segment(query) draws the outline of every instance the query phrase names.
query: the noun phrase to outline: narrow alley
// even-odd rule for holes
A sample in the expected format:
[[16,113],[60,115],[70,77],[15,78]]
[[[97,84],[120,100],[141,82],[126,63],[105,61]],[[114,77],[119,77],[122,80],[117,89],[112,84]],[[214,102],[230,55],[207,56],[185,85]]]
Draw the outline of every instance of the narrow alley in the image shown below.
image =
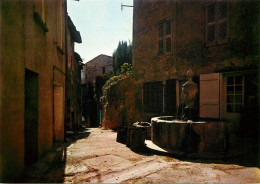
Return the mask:
[[16,182],[31,183],[260,183],[260,106],[259,18],[260,0],[26,0],[0,0],[0,183],[12,183]]
[[142,153],[135,153],[123,144],[116,142],[116,132],[100,128],[90,128],[69,137],[66,146],[56,146],[55,150],[49,153],[28,171],[26,173],[26,178],[24,182],[50,182],[83,183],[87,182],[96,183],[195,183],[256,183],[260,182],[260,172],[259,168],[253,167],[249,167],[218,161],[180,160],[169,156],[165,156],[158,151],[150,149]]

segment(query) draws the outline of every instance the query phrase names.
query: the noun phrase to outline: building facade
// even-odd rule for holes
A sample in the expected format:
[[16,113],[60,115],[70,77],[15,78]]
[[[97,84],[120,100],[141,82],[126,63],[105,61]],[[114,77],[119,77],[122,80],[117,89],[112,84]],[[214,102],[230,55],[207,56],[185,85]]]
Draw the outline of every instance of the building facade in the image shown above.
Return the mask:
[[85,75],[85,83],[90,82],[95,83],[96,77],[96,76],[100,75],[104,75],[105,73],[113,71],[113,65],[112,67],[113,57],[101,54],[101,55],[98,56],[91,60],[86,63],[85,62],[84,74],[83,79]]
[[81,125],[81,118],[82,114],[81,109],[82,105],[81,104],[81,71],[83,66],[82,61],[82,59],[79,54],[74,51],[74,43],[82,43],[80,32],[78,31],[77,30],[70,17],[68,15],[68,25],[67,29],[68,33],[68,58],[67,79],[67,92],[66,101],[67,105],[66,112],[66,121],[67,123],[66,128],[69,130],[77,128]]
[[[257,25],[259,5],[258,1],[207,0],[192,1],[170,0],[158,1],[156,0],[135,0],[134,5],[133,28],[133,75],[138,85],[135,90],[135,114],[137,120],[149,121],[152,117],[160,115],[179,115],[180,107],[183,102],[181,98],[182,90],[182,86],[187,80],[187,70],[193,70],[193,80],[198,86],[199,91],[196,106],[199,118],[225,118],[239,121],[243,117],[249,106],[254,106],[256,112],[258,111],[259,93],[259,83],[258,36],[259,29]],[[253,120],[256,121],[255,115]]]
[[32,164],[52,147],[54,141],[64,141],[65,100],[66,88],[65,80],[66,76],[66,64],[68,60],[74,53],[67,53],[68,41],[67,43],[66,18],[66,0],[33,0],[31,1],[19,0],[14,1],[4,0],[0,2],[0,37],[1,41],[0,46],[0,70],[1,75],[0,80],[1,85],[0,94],[1,107],[0,108],[0,143],[1,147],[0,152],[0,182],[12,182],[20,180],[26,167]]

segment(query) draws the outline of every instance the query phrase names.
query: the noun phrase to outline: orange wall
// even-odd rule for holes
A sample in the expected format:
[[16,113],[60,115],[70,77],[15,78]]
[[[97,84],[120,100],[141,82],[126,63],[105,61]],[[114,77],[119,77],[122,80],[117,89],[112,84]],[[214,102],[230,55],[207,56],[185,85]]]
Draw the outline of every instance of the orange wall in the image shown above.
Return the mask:
[[23,140],[24,136],[24,76],[25,61],[24,44],[25,41],[23,28],[24,24],[23,19],[23,14],[24,2],[19,0],[15,1],[4,0],[0,2],[0,25],[1,29],[0,34],[1,45],[0,50],[0,89],[0,147],[0,182],[6,181],[11,178],[15,179],[21,176],[24,166],[24,144]]
[[[24,169],[24,108],[25,104],[24,97],[24,89],[25,69],[28,69],[38,74],[38,97],[38,157],[42,156],[46,151],[50,149],[53,143],[53,118],[54,120],[53,110],[54,106],[53,101],[53,86],[57,84],[65,88],[65,49],[64,45],[65,41],[65,12],[63,9],[60,15],[57,12],[57,6],[53,6],[53,0],[45,0],[45,22],[49,31],[45,33],[39,23],[34,19],[33,10],[33,1],[15,0],[17,1],[3,0],[0,3],[0,28],[1,26],[0,37],[1,41],[0,46],[1,57],[0,68],[1,72],[0,83],[1,90],[0,91],[0,116],[1,120],[0,127],[0,182],[10,182],[15,181],[22,176]],[[60,26],[56,23],[60,17],[62,18]],[[61,37],[57,29],[62,25],[59,30],[63,30]],[[58,51],[57,44],[58,43],[63,52]],[[58,0],[57,3],[64,3],[64,0]],[[52,69],[55,65],[57,69]]]

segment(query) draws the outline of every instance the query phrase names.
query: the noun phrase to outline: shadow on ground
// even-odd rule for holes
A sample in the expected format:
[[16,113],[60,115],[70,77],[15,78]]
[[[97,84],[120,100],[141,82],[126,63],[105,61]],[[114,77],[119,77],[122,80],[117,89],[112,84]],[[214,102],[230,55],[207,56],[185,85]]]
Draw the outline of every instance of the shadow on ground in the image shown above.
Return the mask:
[[221,158],[200,158],[199,159],[198,154],[191,154],[167,152],[168,151],[162,151],[146,147],[141,151],[134,151],[135,153],[147,156],[151,156],[155,155],[166,156],[178,159],[182,161],[185,161],[197,163],[203,163],[224,164],[233,164],[248,167],[256,167],[260,168],[260,158],[258,145],[257,141],[254,141],[249,144],[244,144],[242,147],[242,152],[236,156],[228,156]]
[[90,134],[91,133],[89,128],[81,128],[75,131],[67,131],[67,133],[66,142],[55,142],[53,145],[52,149],[47,153],[36,163],[29,167],[25,168],[25,173],[23,178],[19,181],[17,182],[30,183],[59,183],[64,182],[65,170],[66,163],[67,157],[67,147],[68,147],[75,142],[80,139],[87,138]]

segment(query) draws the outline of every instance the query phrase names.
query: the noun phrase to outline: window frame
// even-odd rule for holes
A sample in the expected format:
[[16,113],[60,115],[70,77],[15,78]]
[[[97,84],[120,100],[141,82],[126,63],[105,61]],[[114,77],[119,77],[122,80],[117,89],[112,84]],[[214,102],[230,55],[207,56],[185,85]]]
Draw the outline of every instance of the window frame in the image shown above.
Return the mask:
[[[163,55],[164,53],[164,23],[162,22],[161,21],[158,25],[158,55]],[[162,48],[160,48],[161,43],[159,42],[162,42]],[[160,31],[162,31],[162,35],[161,36]],[[162,30],[160,30],[161,28],[162,25]]]
[[[234,112],[228,112],[227,110],[227,106],[228,104],[232,104],[234,106],[237,104],[239,104],[241,105],[241,109],[243,109],[244,105],[245,86],[244,79],[244,75],[240,73],[236,73],[238,74],[232,74],[224,75],[224,86],[223,93],[224,91],[223,107],[224,112],[227,116],[229,115],[233,116],[231,115],[238,115],[242,113],[240,112],[236,112],[234,108]],[[234,77],[234,78],[238,76],[241,76],[242,78],[242,94],[236,94],[235,89],[237,85],[235,83],[232,85],[228,85],[227,81],[228,77]],[[242,96],[242,102],[240,103],[236,103],[235,100],[233,99],[234,101],[229,103],[227,101],[228,96],[237,96],[235,95]],[[227,91],[228,86],[233,86],[234,88],[234,90],[232,94],[228,94]]]
[[[172,53],[173,46],[172,41],[172,36],[173,30],[172,22],[172,18],[167,18],[169,19],[166,19],[159,21],[157,25],[158,37],[157,43],[158,49],[157,47],[158,54],[159,56],[166,55],[171,55]],[[167,23],[169,23],[170,21],[170,31],[168,35],[167,33]],[[168,51],[167,46],[167,40],[170,39],[170,48]],[[163,33],[161,36],[160,33],[160,26],[162,26]],[[160,42],[162,42],[162,49],[160,49]]]
[[[205,37],[206,42],[206,46],[210,46],[214,45],[227,43],[229,38],[229,0],[216,0],[206,4],[206,39]],[[226,17],[222,18],[219,18],[220,13],[219,8],[221,3],[222,3],[225,2],[227,3]],[[208,12],[208,8],[213,5],[215,5],[215,17],[214,21],[210,22],[208,20],[209,15]],[[219,38],[220,28],[220,24],[225,23],[226,21],[226,37],[222,39]],[[208,28],[211,26],[215,26],[214,39],[213,41],[208,41]]]

